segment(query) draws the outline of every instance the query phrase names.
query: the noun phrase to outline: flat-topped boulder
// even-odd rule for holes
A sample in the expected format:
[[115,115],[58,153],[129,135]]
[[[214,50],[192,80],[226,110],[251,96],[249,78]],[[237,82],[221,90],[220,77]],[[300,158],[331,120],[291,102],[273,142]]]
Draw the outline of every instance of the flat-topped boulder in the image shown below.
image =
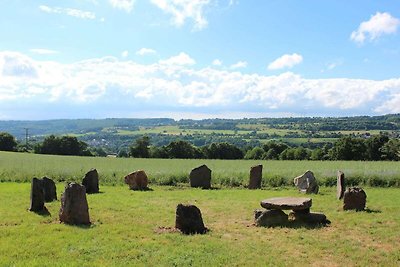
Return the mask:
[[262,200],[260,204],[262,207],[271,210],[304,210],[309,209],[312,205],[312,199],[308,198],[290,197],[276,197],[278,198],[273,198]]

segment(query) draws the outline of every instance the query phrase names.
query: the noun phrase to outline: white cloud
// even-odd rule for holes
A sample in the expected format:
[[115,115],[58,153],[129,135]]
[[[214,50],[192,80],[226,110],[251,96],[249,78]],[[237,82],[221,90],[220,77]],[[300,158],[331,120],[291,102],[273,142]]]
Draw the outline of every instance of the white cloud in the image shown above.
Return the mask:
[[212,61],[212,65],[217,66],[221,66],[222,65],[222,61],[218,59],[215,59]]
[[46,49],[38,48],[35,49],[31,49],[29,50],[30,52],[42,55],[48,55],[60,53],[58,51]]
[[190,56],[183,52],[182,51],[179,55],[171,57],[171,58],[164,60],[160,60],[161,65],[162,64],[171,65],[176,65],[180,66],[187,65],[193,65],[196,63],[195,60],[190,57]]
[[126,49],[125,52],[124,50],[121,54],[121,57],[124,58],[128,57],[129,53]]
[[139,112],[157,114],[174,113],[223,114],[231,113],[242,114],[308,114],[312,115],[364,114],[377,114],[399,112],[400,102],[400,78],[379,81],[358,79],[307,79],[291,72],[286,72],[279,75],[268,76],[256,74],[245,74],[235,71],[222,70],[210,67],[202,68],[195,68],[195,61],[188,55],[183,52],[176,56],[151,64],[141,64],[128,60],[119,60],[113,57],[96,58],[68,64],[35,60],[21,53],[2,51],[0,55],[0,115],[11,119],[16,115],[11,112],[7,113],[5,106],[24,105],[21,115],[30,118],[32,113],[46,107],[52,106],[52,112],[43,112],[42,116],[70,116],[81,117],[83,113],[94,117],[125,116]]
[[231,69],[246,68],[248,64],[246,61],[238,61],[238,62],[230,66]]
[[185,24],[186,20],[190,19],[194,21],[194,28],[198,30],[205,28],[208,24],[208,22],[204,15],[204,10],[206,6],[210,4],[210,0],[151,0],[151,2],[166,13],[172,15],[173,19],[173,24],[179,27]]
[[154,54],[158,53],[153,49],[149,48],[143,48],[139,49],[137,52],[136,50],[136,54],[142,56],[150,54]]
[[292,53],[294,54],[286,54],[278,58],[269,64],[268,67],[269,70],[275,70],[287,68],[291,68],[296,65],[301,63],[303,60],[303,56],[296,53]]
[[392,16],[388,13],[383,13],[377,12],[375,15],[371,16],[370,20],[362,22],[359,26],[357,30],[352,32],[350,38],[354,41],[361,44],[367,39],[371,41],[375,40],[383,35],[394,34],[397,30],[400,24],[400,20]]
[[67,8],[55,7],[51,7],[44,5],[42,5],[38,8],[42,11],[47,13],[62,14],[79,18],[84,19],[95,19],[96,17],[96,15],[92,12],[84,11],[77,9]]
[[120,9],[124,10],[129,13],[132,11],[135,0],[109,0],[109,2],[112,6],[113,8]]

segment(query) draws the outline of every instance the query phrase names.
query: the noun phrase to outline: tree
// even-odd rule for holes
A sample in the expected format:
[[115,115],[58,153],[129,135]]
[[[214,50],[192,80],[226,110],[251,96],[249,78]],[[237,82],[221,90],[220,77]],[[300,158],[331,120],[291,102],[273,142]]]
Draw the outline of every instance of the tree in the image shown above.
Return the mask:
[[381,148],[389,141],[389,137],[386,135],[378,134],[380,135],[373,136],[369,138],[366,142],[367,149],[366,154],[367,152],[367,159],[370,160],[377,161],[382,159],[382,153]]
[[265,151],[260,147],[255,147],[252,149],[247,151],[244,158],[247,159],[262,159],[264,155]]
[[330,152],[331,154],[331,159],[336,160],[365,160],[366,158],[366,152],[367,148],[365,143],[363,139],[359,138],[355,138],[351,136],[347,136],[341,138],[336,141],[333,147]]
[[396,161],[400,160],[400,140],[398,139],[390,139],[388,142],[383,145],[381,149],[382,157],[383,159],[388,160]]
[[0,132],[0,150],[3,151],[15,151],[17,144],[17,143],[15,140],[14,136],[6,132]]
[[239,148],[234,145],[225,142],[221,143],[213,143],[204,149],[204,153],[208,159],[242,159],[243,157],[243,153]]
[[195,147],[190,143],[186,141],[178,140],[179,141],[174,141],[169,144],[165,147],[165,151],[168,156],[168,158],[179,158],[183,159],[188,158],[203,158],[204,156],[199,149]]
[[131,157],[140,158],[149,158],[150,155],[149,150],[150,142],[150,138],[146,135],[145,135],[140,138],[136,139],[135,144],[136,145],[131,146],[130,149],[130,155]]
[[76,137],[68,136],[57,137],[53,135],[49,135],[51,136],[46,137],[42,143],[36,145],[34,149],[35,153],[43,154],[64,155],[90,156],[92,156],[91,152],[89,151],[86,143],[82,141],[79,141]]

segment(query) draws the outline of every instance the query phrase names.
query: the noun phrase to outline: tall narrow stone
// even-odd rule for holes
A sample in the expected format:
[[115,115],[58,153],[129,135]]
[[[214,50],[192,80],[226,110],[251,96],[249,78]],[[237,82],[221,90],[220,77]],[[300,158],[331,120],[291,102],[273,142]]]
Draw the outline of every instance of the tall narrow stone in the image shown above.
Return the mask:
[[257,165],[250,168],[250,176],[248,188],[251,189],[257,189],[261,188],[262,178],[262,173],[263,165]]
[[211,187],[211,171],[205,164],[194,169],[190,172],[190,186],[193,187],[200,187],[204,189],[210,189]]
[[79,225],[82,224],[90,224],[88,203],[86,197],[86,191],[85,187],[76,183],[69,183],[65,188],[65,190],[61,198],[61,206],[59,216],[60,221],[69,224]]
[[99,177],[98,173],[96,169],[91,169],[90,171],[85,174],[85,176],[82,181],[82,185],[84,185],[86,189],[86,193],[90,194],[95,193],[99,193]]
[[52,202],[53,200],[57,200],[56,186],[54,181],[51,179],[47,177],[43,177],[42,180],[43,187],[44,191],[44,196],[45,202]]
[[43,211],[45,209],[44,202],[45,199],[44,194],[43,184],[42,180],[41,180],[37,178],[33,178],[31,183],[30,202],[30,211],[37,212]]
[[337,199],[342,199],[345,191],[345,176],[343,172],[339,171],[338,170],[337,177]]

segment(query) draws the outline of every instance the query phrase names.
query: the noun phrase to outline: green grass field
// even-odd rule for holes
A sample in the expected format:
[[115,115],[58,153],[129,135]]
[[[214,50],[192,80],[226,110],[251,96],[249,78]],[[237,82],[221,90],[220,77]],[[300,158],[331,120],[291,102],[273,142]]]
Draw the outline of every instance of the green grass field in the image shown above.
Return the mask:
[[110,185],[123,184],[123,177],[134,170],[144,169],[148,175],[152,185],[168,185],[187,184],[190,170],[202,164],[206,164],[212,171],[212,185],[218,187],[241,187],[247,185],[249,177],[249,170],[252,165],[263,164],[263,185],[269,187],[292,186],[293,178],[309,170],[313,171],[320,184],[330,186],[336,185],[336,170],[342,170],[345,174],[349,184],[387,187],[391,186],[400,187],[400,164],[396,162],[328,161],[270,161],[238,160],[202,160],[172,159],[149,159],[82,157],[42,155],[22,153],[0,152],[0,181],[28,182],[34,177],[47,176],[58,181],[81,181],[85,173],[92,168],[96,168],[100,175],[100,183]]
[[[259,203],[262,199],[278,196],[299,196],[295,189],[255,190],[239,189],[205,190],[163,186],[153,186],[153,191],[139,192],[131,191],[125,186],[100,186],[100,194],[88,195],[92,226],[88,227],[70,226],[58,223],[59,201],[46,204],[51,216],[42,216],[28,211],[30,183],[0,183],[0,266],[263,266],[400,266],[400,251],[398,247],[400,240],[400,207],[398,203],[400,196],[400,188],[366,188],[368,212],[341,211],[342,202],[335,199],[335,188],[323,187],[319,195],[313,196],[313,211],[324,212],[332,223],[328,226],[319,228],[295,227],[260,228],[253,226],[253,209],[260,208]],[[176,232],[166,231],[162,229],[174,226],[175,208],[178,203],[193,203],[201,209],[205,225],[212,230],[205,235],[186,236]],[[58,198],[63,190],[64,183],[57,183]]]

